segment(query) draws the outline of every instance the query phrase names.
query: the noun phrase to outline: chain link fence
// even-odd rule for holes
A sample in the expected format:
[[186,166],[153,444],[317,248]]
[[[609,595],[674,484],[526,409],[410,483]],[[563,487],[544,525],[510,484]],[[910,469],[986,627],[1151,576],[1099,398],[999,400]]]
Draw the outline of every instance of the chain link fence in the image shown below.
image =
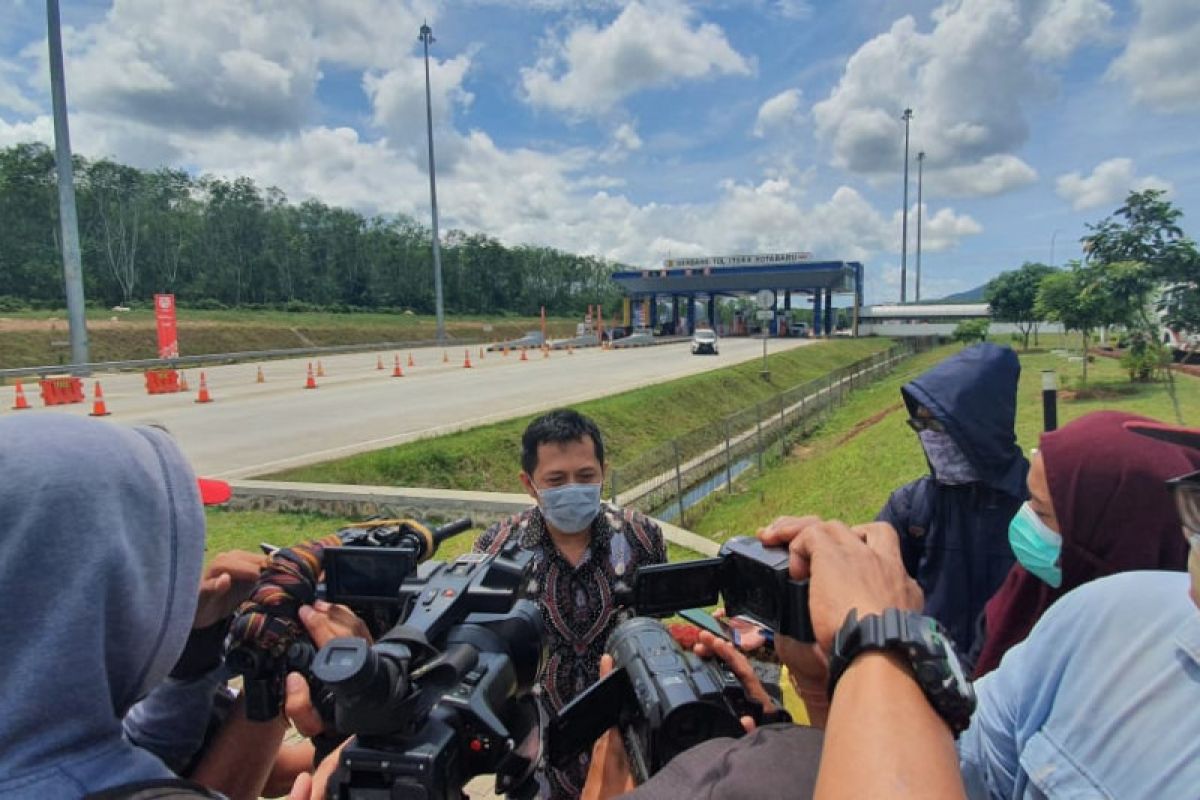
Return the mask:
[[680,525],[686,525],[687,510],[708,495],[721,490],[732,493],[735,480],[748,469],[762,470],[766,462],[786,454],[795,443],[809,434],[834,409],[843,404],[850,393],[889,374],[903,360],[936,344],[936,338],[907,340],[891,348],[784,391],[764,401],[670,441],[650,451],[634,461],[609,469],[608,493],[620,505],[633,508]]

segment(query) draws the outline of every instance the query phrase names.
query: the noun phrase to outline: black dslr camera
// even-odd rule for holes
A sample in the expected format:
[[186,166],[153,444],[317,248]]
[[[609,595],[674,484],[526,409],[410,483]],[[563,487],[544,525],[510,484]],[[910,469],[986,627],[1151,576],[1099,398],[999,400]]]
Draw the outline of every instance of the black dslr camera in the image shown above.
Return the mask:
[[785,635],[801,641],[815,641],[808,609],[808,585],[806,581],[791,581],[788,572],[788,551],[784,548],[766,548],[756,538],[736,537],[724,542],[716,558],[641,567],[637,571],[628,603],[642,616],[666,616],[688,608],[711,606],[723,600],[728,616],[746,616],[778,634]]
[[596,739],[612,726],[619,726],[636,782],[642,783],[680,753],[704,741],[718,737],[740,737],[744,732],[739,719],[745,715],[764,722],[761,705],[746,697],[743,685],[725,666],[708,662],[682,649],[658,621],[637,616],[620,624],[608,639],[607,650],[614,659],[614,671],[563,708],[551,725],[547,737],[551,762],[560,767],[592,747]]
[[319,650],[310,671],[332,692],[337,730],[357,736],[341,753],[339,765],[329,784],[329,797],[344,800],[372,798],[436,800],[460,799],[464,782],[479,774],[496,773],[496,792],[519,797],[537,794],[533,774],[542,752],[538,712],[531,692],[543,660],[541,612],[535,602],[523,597],[533,556],[513,543],[496,555],[469,554],[449,563],[426,563],[399,586],[396,596],[400,622],[371,645],[360,639],[336,639]]

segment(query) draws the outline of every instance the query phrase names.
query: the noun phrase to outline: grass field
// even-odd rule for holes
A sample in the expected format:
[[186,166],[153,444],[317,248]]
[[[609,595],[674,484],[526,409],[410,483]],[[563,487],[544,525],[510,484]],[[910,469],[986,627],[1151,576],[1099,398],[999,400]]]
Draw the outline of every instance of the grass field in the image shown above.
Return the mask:
[[[226,550],[238,549],[258,552],[259,542],[265,542],[277,546],[286,546],[332,533],[352,521],[342,518],[332,518],[310,513],[238,511],[213,508],[207,510],[207,560]],[[450,560],[470,550],[475,539],[482,530],[474,529],[452,538],[443,544],[436,555],[437,560]],[[701,556],[693,551],[668,542],[668,556],[671,561],[691,560]]]
[[[690,528],[717,541],[736,535],[750,533],[779,515],[811,513],[856,522],[872,520],[893,489],[927,472],[927,465],[915,435],[906,427],[899,387],[958,348],[949,345],[911,359],[893,377],[858,392],[787,459],[740,485],[734,495],[718,495],[692,513]],[[1115,359],[1097,358],[1089,367],[1089,389],[1076,397],[1065,391],[1059,402],[1059,425],[1091,411],[1116,408],[1166,420],[1176,419],[1165,383],[1131,385]],[[1065,386],[1079,387],[1081,366],[1049,353],[1022,355],[1022,377],[1019,390],[1017,436],[1023,449],[1035,448],[1042,426],[1040,371],[1055,368]],[[1200,379],[1180,374],[1175,379],[1183,419],[1190,424],[1200,424]]]
[[[347,314],[268,311],[197,311],[181,308],[178,313],[179,341],[183,355],[357,344],[384,341],[414,341],[435,339],[436,323],[433,316],[372,313]],[[66,312],[12,312],[0,315],[0,368],[62,364],[69,358]],[[127,312],[88,310],[89,357],[93,362],[156,357],[157,353],[153,311],[140,309]],[[540,327],[538,318],[451,316],[446,321],[448,336],[470,340],[511,338]],[[548,319],[548,330],[553,337],[574,334],[576,319]]]
[[[769,355],[771,381],[759,378],[759,360],[580,404],[575,408],[595,419],[605,436],[607,461],[618,469],[652,448],[790,388],[891,346],[890,339],[836,340]],[[531,418],[529,416],[271,475],[270,479],[376,485],[413,486],[490,491],[523,491],[517,477],[521,433]]]

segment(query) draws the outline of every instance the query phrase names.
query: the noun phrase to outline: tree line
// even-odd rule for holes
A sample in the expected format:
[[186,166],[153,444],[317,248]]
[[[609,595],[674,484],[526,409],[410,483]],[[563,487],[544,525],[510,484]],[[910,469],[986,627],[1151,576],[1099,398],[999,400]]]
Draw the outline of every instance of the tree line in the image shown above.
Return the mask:
[[[1147,380],[1172,357],[1166,344],[1174,335],[1182,350],[1200,351],[1200,256],[1195,241],[1185,234],[1180,224],[1183,214],[1158,189],[1130,193],[1123,205],[1102,221],[1088,225],[1082,241],[1085,258],[1059,270],[1039,263],[1026,263],[1019,269],[1003,273],[988,283],[985,292],[994,319],[1016,323],[1022,334],[1024,347],[1028,348],[1030,333],[1040,321],[1058,321],[1066,330],[1081,333],[1085,353],[1093,337],[1103,329],[1117,329],[1126,352],[1122,360],[1134,380]],[[1084,360],[1084,380],[1088,371]]]
[[[276,187],[261,187],[249,178],[194,177],[178,169],[144,170],[111,161],[74,158],[85,294],[91,304],[147,304],[155,292],[175,293],[180,305],[196,308],[259,306],[301,310],[403,309],[432,314],[435,304],[430,229],[402,214],[372,217],[312,200],[294,204]],[[598,302],[614,309],[620,293],[608,276],[622,266],[601,258],[530,245],[506,246],[488,235],[452,230],[442,235],[441,246],[445,308],[451,313],[536,315],[543,306],[552,314],[575,314]],[[0,311],[30,306],[59,308],[64,300],[58,215],[57,172],[53,150],[42,144],[29,142],[0,150]]]

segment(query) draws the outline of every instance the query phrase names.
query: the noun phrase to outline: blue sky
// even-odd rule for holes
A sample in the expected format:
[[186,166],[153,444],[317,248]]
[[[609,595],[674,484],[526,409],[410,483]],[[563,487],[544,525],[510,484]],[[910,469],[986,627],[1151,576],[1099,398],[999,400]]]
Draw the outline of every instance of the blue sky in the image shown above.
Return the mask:
[[[943,2],[757,0],[684,3],[673,0],[462,0],[296,0],[289,2],[160,0],[62,1],[73,145],[87,157],[109,156],[145,167],[180,166],[197,173],[250,176],[299,200],[311,197],[373,213],[428,217],[423,71],[417,29],[426,18],[435,30],[432,67],[442,227],[486,232],[510,244],[534,242],[646,266],[672,256],[806,250],[822,257],[864,260],[870,301],[893,300],[899,293],[904,107],[912,107],[911,154],[925,150],[922,270],[926,298],[969,288],[1025,261],[1076,257],[1084,224],[1109,214],[1131,188],[1163,187],[1178,204],[1193,235],[1200,212],[1200,66],[1200,3],[1188,0],[950,0]],[[41,0],[0,0],[0,145],[51,137],[43,8]],[[909,271],[916,266],[916,160],[910,189]]]

